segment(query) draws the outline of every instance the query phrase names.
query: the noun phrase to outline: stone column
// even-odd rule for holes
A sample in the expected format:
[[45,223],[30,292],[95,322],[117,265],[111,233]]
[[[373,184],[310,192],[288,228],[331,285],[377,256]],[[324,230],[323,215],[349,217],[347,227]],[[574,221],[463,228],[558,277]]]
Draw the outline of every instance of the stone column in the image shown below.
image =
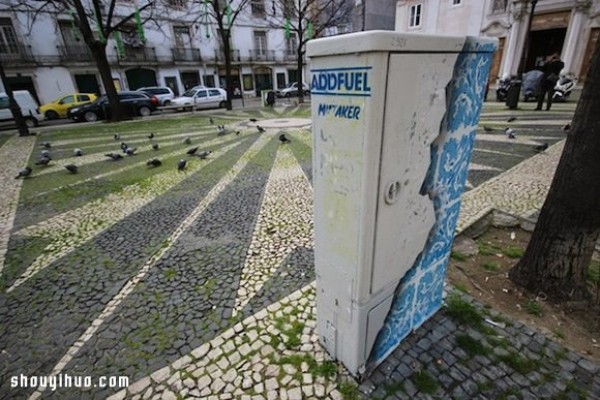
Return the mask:
[[588,0],[576,0],[576,3],[572,10],[570,21],[561,57],[565,64],[563,71],[565,73],[571,73],[575,74],[575,65],[576,63],[575,56],[579,46],[585,46],[585,43],[580,43],[583,26],[587,14],[592,1]]
[[517,0],[512,2],[511,7],[512,22],[505,51],[505,59],[502,66],[501,77],[506,74],[513,75],[517,73],[520,60],[522,54],[527,25],[527,20],[526,20],[528,0]]

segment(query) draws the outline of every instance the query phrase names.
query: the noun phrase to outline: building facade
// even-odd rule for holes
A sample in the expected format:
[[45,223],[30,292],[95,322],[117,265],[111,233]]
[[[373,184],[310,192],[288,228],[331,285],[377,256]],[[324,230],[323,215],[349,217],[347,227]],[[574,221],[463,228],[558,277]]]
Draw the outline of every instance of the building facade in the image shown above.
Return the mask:
[[[416,32],[447,35],[460,35],[489,36],[498,38],[499,45],[490,74],[490,80],[517,73],[524,51],[527,27],[531,12],[531,0],[399,0],[396,5],[396,31],[405,32]],[[538,0],[531,23],[530,46],[524,57],[524,72],[539,66],[548,55],[558,52],[565,64],[562,74],[571,74],[580,82],[584,81],[596,43],[600,34],[600,0]]]
[[352,0],[354,3],[354,8],[352,18],[352,31],[383,30],[395,30],[396,4],[396,0]]
[[[188,88],[197,85],[225,87],[225,60],[215,23],[201,17],[205,11],[203,2],[188,0],[165,0],[162,10],[155,10],[151,20],[144,24],[145,41],[140,40],[133,20],[121,35],[122,48],[111,34],[107,42],[107,54],[114,82],[118,90],[132,90],[145,86],[169,86],[178,96]],[[0,10],[0,58],[13,90],[29,90],[42,104],[64,94],[76,92],[105,92],[94,60],[78,31],[74,26],[71,14],[46,11],[37,14],[35,23],[31,24],[31,13]],[[252,0],[240,13],[231,29],[233,90],[235,95],[256,96],[260,90],[267,88],[279,89],[298,79],[295,35],[286,36],[283,28],[273,28],[273,20],[281,10],[272,8],[267,0]],[[115,15],[128,15],[133,12],[135,3],[131,0],[118,0]]]

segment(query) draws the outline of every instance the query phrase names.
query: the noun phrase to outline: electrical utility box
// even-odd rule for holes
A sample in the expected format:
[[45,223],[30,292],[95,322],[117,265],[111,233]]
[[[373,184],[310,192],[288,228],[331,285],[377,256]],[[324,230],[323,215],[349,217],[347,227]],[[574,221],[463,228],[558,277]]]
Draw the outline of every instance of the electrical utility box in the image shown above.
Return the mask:
[[[398,298],[409,299],[403,310],[413,316],[412,306],[418,302],[418,289],[409,297],[398,284],[408,276],[420,280],[426,273],[426,266],[417,271],[415,266],[433,244],[431,238],[441,221],[444,204],[454,200],[446,196],[438,199],[428,182],[438,179],[431,167],[449,136],[445,133],[447,124],[469,113],[477,115],[459,128],[463,137],[478,120],[483,94],[478,87],[462,97],[463,107],[453,116],[449,107],[453,80],[458,86],[457,66],[465,52],[484,53],[477,45],[488,42],[487,57],[491,59],[496,40],[404,34],[380,31],[371,31],[309,41],[307,51],[310,60],[313,131],[313,167],[316,283],[317,287],[317,328],[320,340],[330,354],[356,375],[363,373],[382,328],[395,330],[394,321],[389,315]],[[465,75],[466,89],[487,78],[489,66],[483,65],[483,71],[474,72],[472,80]],[[390,347],[390,339],[380,345]],[[458,88],[453,97],[461,98]],[[431,292],[423,295],[438,299]],[[395,342],[392,347],[399,343],[398,337],[393,335]],[[441,292],[436,309],[441,305]],[[471,151],[468,147],[466,165]]]

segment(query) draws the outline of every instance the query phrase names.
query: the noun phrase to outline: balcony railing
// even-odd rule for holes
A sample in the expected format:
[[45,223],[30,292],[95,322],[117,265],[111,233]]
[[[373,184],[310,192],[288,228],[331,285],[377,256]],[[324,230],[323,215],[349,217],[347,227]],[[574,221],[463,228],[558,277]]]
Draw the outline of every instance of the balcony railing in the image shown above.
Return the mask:
[[57,46],[59,51],[61,62],[89,62],[93,61],[92,55],[87,45],[69,45],[67,46]]
[[273,50],[262,50],[252,49],[254,50],[249,50],[250,57],[250,61],[275,61],[275,51]]
[[284,52],[284,60],[287,61],[296,61],[297,59],[297,51],[294,49],[286,49]]
[[158,61],[155,50],[154,48],[146,47],[136,47],[126,46],[124,49],[124,54],[119,60],[120,63],[157,63]]
[[7,65],[25,64],[34,63],[35,61],[31,50],[31,46],[27,46],[19,44],[12,44],[10,49],[3,48],[0,54],[0,61]]
[[186,61],[190,62],[197,61],[202,61],[202,58],[199,49],[191,48],[184,48],[176,47],[172,49],[173,61],[177,62]]
[[[236,49],[232,49],[231,52],[231,61],[234,62],[240,62],[241,60],[240,55],[240,51]],[[224,62],[225,60],[224,51],[222,50],[215,50],[215,55],[216,61],[220,62]]]

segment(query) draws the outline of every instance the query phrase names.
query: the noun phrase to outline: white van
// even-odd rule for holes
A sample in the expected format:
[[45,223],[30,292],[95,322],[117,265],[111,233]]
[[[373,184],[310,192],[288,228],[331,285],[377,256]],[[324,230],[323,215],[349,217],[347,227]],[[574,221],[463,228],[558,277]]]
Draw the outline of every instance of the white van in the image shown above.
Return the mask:
[[[12,91],[16,101],[19,105],[23,116],[28,127],[33,127],[37,126],[39,122],[43,120],[43,116],[39,110],[39,106],[29,91],[23,90]],[[6,93],[2,92],[0,94],[0,123],[14,123],[14,119],[9,106],[9,99]]]

